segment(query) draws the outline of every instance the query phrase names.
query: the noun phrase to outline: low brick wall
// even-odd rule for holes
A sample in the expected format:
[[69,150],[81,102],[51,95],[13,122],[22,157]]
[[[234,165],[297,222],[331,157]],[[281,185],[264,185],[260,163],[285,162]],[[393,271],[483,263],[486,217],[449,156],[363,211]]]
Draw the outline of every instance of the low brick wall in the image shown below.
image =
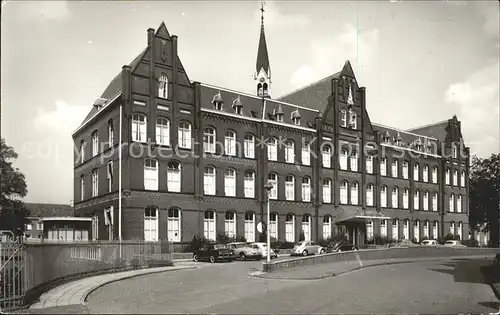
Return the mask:
[[434,258],[458,256],[476,256],[478,255],[493,256],[500,252],[499,248],[460,248],[423,246],[421,247],[397,248],[375,249],[361,250],[353,252],[348,252],[332,253],[321,255],[317,255],[290,259],[268,263],[263,263],[263,272],[270,272],[303,266],[308,266],[317,264],[328,263],[351,261],[357,260],[362,262],[371,260],[388,259],[417,258],[426,258],[424,257]]

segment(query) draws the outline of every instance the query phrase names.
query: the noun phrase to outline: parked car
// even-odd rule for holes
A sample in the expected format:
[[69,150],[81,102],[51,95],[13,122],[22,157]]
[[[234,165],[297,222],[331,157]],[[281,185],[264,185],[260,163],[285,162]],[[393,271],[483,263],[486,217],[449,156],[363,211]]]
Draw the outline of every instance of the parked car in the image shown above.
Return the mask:
[[358,247],[352,244],[343,244],[339,246],[336,251],[338,252],[351,251],[357,251],[358,249]]
[[327,245],[325,249],[327,253],[337,252],[339,247],[343,245],[350,244],[352,244],[351,243],[347,241],[341,240],[342,241],[331,242]]
[[465,245],[461,244],[461,242],[457,240],[447,240],[449,241],[445,241],[444,246],[448,247],[452,247],[461,248],[468,247]]
[[391,244],[387,247],[393,248],[391,247],[404,247],[402,248],[411,247],[417,247],[421,245],[417,244],[416,244],[410,241],[410,240],[403,239],[393,244]]
[[200,261],[208,261],[214,263],[217,261],[231,261],[235,260],[235,255],[233,250],[227,248],[225,244],[207,244],[193,252],[193,261],[197,262]]
[[438,240],[425,240],[421,242],[421,245],[426,246],[437,246],[440,244],[436,241]]
[[248,244],[244,242],[232,242],[234,243],[229,243],[226,245],[228,249],[232,249],[235,254],[235,257],[239,258],[242,260],[252,259],[259,260],[262,258],[262,254],[258,246],[254,244]]
[[295,244],[291,251],[291,256],[295,256],[300,255],[305,256],[313,254],[322,254],[326,253],[326,249],[323,247],[317,244],[313,241],[302,241]]
[[[262,255],[262,257],[266,257],[267,259],[267,243],[261,242],[257,242],[250,244],[253,246],[257,246],[260,251]],[[270,258],[277,258],[279,257],[278,252],[271,248],[270,254]]]

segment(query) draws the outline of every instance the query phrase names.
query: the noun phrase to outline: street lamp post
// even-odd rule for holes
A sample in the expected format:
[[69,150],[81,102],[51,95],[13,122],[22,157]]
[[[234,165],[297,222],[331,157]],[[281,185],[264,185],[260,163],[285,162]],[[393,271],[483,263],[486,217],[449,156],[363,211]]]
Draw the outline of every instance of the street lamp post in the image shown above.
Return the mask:
[[266,225],[267,243],[267,263],[270,263],[270,249],[271,251],[270,244],[270,233],[269,229],[270,223],[270,197],[269,199],[271,188],[272,190],[273,186],[270,182],[267,182],[264,186],[267,192],[267,221]]

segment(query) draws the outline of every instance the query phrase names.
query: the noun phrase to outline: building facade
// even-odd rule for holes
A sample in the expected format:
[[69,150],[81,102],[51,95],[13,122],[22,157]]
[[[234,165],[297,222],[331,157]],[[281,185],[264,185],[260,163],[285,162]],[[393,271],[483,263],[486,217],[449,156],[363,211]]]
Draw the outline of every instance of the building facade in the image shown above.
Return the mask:
[[[249,94],[190,80],[178,56],[177,36],[169,34],[164,24],[147,31],[147,47],[114,78],[73,136],[75,146],[80,148],[75,154],[74,177],[74,206],[76,216],[93,217],[94,239],[117,239],[121,228],[122,239],[168,240],[174,242],[188,242],[196,235],[214,239],[220,234],[243,236],[249,241],[259,240],[264,234],[257,231],[257,223],[266,221],[267,201],[269,197],[271,215],[267,230],[279,241],[295,242],[300,238],[320,240],[342,233],[358,244],[377,235],[393,239],[438,238],[450,233],[468,237],[468,199],[469,149],[464,146],[457,118],[406,131],[372,123],[369,118],[364,87],[359,86],[348,60],[340,72],[277,99],[271,97],[271,73],[264,29],[262,21],[255,76],[255,94]],[[264,187],[267,182],[273,184],[269,193]]]

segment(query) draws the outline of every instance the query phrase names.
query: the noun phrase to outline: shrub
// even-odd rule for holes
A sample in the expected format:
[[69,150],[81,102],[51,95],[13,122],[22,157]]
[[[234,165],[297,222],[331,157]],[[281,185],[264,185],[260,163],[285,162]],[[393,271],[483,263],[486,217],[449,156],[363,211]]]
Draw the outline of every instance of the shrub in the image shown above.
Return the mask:
[[244,236],[237,236],[236,235],[235,242],[245,242],[246,244],[247,240]]
[[192,252],[202,247],[206,244],[209,243],[209,239],[208,241],[203,235],[202,237],[195,235],[191,241],[185,249],[185,252]]
[[233,242],[235,242],[235,238],[233,237],[231,237],[224,233],[219,233],[216,238],[217,243],[226,244]]

